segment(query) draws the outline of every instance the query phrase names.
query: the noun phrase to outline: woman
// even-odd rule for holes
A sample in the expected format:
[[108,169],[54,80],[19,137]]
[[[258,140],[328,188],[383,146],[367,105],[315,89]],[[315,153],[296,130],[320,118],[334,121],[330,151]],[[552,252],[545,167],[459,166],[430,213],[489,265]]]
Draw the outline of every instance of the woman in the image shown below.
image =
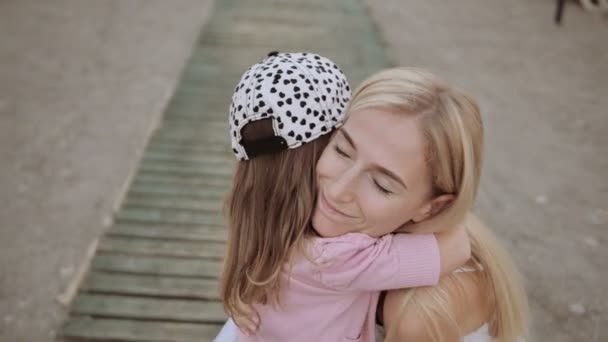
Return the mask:
[[389,69],[376,74],[363,83],[355,93],[349,106],[347,122],[332,138],[317,164],[318,199],[311,222],[317,231],[338,235],[355,225],[362,231],[376,227],[391,227],[412,233],[436,231],[438,227],[453,227],[464,220],[470,235],[472,259],[461,271],[443,278],[437,287],[389,291],[379,306],[379,321],[386,329],[386,341],[448,341],[464,339],[468,341],[515,341],[526,336],[527,310],[525,295],[509,258],[487,229],[469,213],[474,201],[480,179],[483,144],[483,131],[478,107],[469,97],[449,87],[428,73],[413,69]]
[[337,232],[347,226],[402,226],[401,231],[413,233],[436,231],[438,227],[451,227],[464,220],[471,240],[471,261],[458,272],[443,278],[438,286],[390,291],[379,305],[379,320],[386,328],[386,341],[454,341],[465,337],[465,341],[515,341],[527,335],[527,306],[525,294],[518,276],[507,254],[491,233],[469,212],[475,199],[481,172],[483,145],[483,129],[478,106],[470,97],[448,86],[429,73],[413,69],[389,69],[373,75],[358,88],[351,101],[344,126],[336,133],[322,155],[317,167],[319,194],[317,205],[324,203],[334,209],[330,218],[317,208],[312,221],[317,230],[331,229]]

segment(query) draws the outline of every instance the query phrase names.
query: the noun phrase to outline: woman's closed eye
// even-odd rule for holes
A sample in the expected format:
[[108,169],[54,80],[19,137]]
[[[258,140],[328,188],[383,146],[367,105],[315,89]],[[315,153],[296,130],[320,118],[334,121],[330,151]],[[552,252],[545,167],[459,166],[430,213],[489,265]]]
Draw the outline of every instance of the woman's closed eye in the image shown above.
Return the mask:
[[375,179],[372,178],[372,180],[374,184],[378,191],[385,195],[389,195],[393,193],[393,192],[379,184],[379,182]]
[[334,149],[340,156],[347,158],[350,158],[350,156],[343,150],[337,145],[336,146],[335,144]]

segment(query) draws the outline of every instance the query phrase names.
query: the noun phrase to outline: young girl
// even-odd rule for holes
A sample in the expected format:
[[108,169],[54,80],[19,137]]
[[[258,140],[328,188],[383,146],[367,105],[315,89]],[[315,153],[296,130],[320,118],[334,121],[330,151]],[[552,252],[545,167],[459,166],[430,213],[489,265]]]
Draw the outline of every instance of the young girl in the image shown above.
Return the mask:
[[[314,54],[300,53],[271,53],[266,59],[247,70],[235,90],[230,109],[230,120],[233,152],[241,160],[237,165],[231,194],[226,203],[230,234],[222,281],[222,297],[227,313],[235,319],[252,316],[251,305],[260,318],[259,327],[255,334],[239,334],[238,341],[339,341],[344,340],[373,341],[376,307],[380,290],[431,285],[437,284],[440,275],[450,272],[469,259],[469,247],[465,229],[458,227],[436,235],[389,234],[396,228],[379,227],[373,231],[317,231],[310,224],[317,196],[315,171],[317,161],[328,142],[331,132],[342,124],[346,107],[350,99],[350,88],[344,75],[332,61]],[[336,208],[320,205],[330,212]]]

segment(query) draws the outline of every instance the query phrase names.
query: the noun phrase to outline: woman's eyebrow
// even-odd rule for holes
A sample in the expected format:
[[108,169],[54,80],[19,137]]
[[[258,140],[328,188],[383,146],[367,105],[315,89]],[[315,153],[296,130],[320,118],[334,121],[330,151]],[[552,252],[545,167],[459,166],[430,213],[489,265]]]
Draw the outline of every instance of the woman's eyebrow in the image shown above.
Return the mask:
[[[408,188],[403,180],[394,173],[391,171],[379,165],[375,164],[373,167],[374,170],[383,174],[392,179],[401,185],[407,190]],[[352,147],[355,151],[356,150],[356,146],[353,140],[346,130],[345,128],[341,128],[339,131],[347,141]]]
[[352,148],[356,150],[357,149],[355,144],[353,140],[348,133],[345,128],[341,128],[339,131],[344,137],[347,141],[352,147]]

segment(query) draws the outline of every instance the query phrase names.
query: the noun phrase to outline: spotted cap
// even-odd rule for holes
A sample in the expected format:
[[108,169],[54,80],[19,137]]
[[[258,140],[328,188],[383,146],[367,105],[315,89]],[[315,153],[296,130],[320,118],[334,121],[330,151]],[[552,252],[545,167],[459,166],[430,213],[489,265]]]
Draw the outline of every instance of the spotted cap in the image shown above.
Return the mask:
[[[261,154],[274,152],[278,150],[296,148],[319,137],[342,125],[346,109],[351,97],[351,89],[344,74],[335,63],[329,59],[313,53],[283,53],[271,52],[265,59],[249,68],[242,76],[235,89],[230,107],[230,131],[233,151],[239,160],[247,160]],[[275,137],[261,142],[244,144],[241,134],[243,127],[251,122],[272,117],[272,124]]]

